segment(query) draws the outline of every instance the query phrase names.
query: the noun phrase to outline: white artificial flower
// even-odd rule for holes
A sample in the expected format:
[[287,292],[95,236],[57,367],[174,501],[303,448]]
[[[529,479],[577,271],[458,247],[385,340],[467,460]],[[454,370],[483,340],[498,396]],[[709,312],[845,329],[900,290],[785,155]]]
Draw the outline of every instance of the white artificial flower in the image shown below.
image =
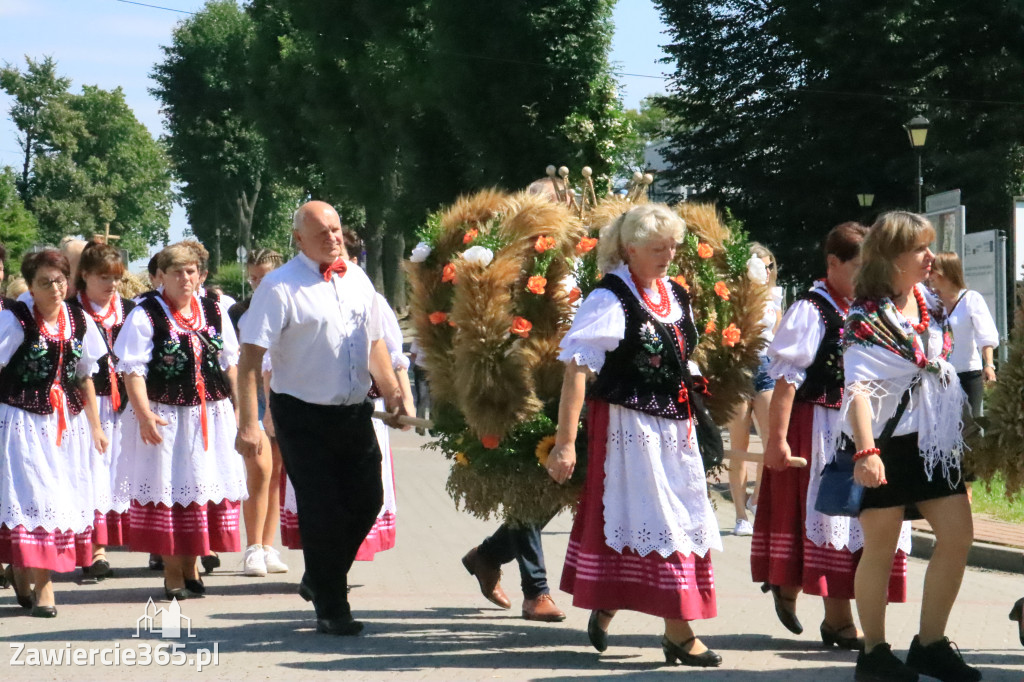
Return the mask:
[[486,267],[492,262],[494,255],[490,249],[479,245],[468,248],[461,256],[467,262],[479,265],[482,267]]
[[414,263],[420,263],[425,261],[431,254],[432,250],[428,243],[420,241],[413,249],[409,260]]
[[768,280],[768,273],[766,265],[760,257],[755,256],[751,256],[747,263],[747,274],[749,279],[756,284],[767,284]]

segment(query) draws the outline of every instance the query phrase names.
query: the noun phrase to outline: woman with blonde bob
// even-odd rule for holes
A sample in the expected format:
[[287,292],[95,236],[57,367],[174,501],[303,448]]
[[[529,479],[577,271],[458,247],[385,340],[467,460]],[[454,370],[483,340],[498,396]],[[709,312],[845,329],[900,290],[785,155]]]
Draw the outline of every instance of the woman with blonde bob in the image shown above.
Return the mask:
[[575,606],[591,610],[587,636],[598,651],[606,650],[608,626],[618,609],[635,610],[665,619],[665,629],[661,644],[667,661],[700,667],[719,666],[722,658],[698,640],[689,622],[717,615],[710,549],[722,549],[718,526],[707,495],[705,473],[687,403],[689,392],[695,389],[689,359],[698,339],[686,290],[666,275],[686,228],[682,220],[663,204],[635,206],[601,231],[597,259],[604,278],[582,303],[562,344],[560,358],[566,365],[555,445],[547,461],[548,473],[560,484],[571,478],[576,460],[577,424],[586,398],[588,409],[588,472],[570,539],[560,588],[573,595]]
[[[943,680],[981,680],[980,672],[967,665],[945,634],[948,618],[960,587],[973,535],[972,519],[961,473],[962,438],[961,415],[965,400],[954,368],[948,361],[952,340],[948,321],[940,301],[921,284],[928,276],[934,259],[929,246],[935,231],[923,216],[906,212],[889,212],[879,217],[862,245],[862,265],[855,281],[856,301],[846,318],[843,358],[846,388],[840,413],[840,446],[854,440],[854,479],[865,488],[859,519],[864,533],[864,549],[855,577],[855,596],[866,644],[856,663],[856,680],[913,681],[922,673]],[[894,655],[885,637],[885,616],[890,575],[903,520],[924,517],[935,531],[936,543],[925,577],[919,632],[913,640],[905,663]],[[885,442],[879,438],[891,419],[896,424]]]

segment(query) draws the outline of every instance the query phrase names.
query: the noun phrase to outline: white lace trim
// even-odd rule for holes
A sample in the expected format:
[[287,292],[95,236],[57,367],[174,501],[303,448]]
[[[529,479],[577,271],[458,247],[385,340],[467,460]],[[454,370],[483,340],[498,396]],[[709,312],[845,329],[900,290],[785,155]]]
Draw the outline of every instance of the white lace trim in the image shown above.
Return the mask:
[[603,367],[606,357],[606,352],[596,348],[581,346],[579,350],[575,351],[572,355],[572,359],[580,367],[587,367],[595,374],[599,373]]
[[722,550],[718,526],[708,495],[706,477],[694,434],[688,431],[688,422],[659,418],[611,404],[606,445],[604,492],[604,530],[606,545],[620,553],[628,546],[644,557],[653,551],[665,558],[676,552],[704,557],[710,549]]
[[794,365],[780,358],[776,358],[770,362],[767,372],[768,376],[776,380],[783,380],[793,385],[798,388],[803,384],[806,378],[806,368],[802,368]]
[[148,375],[148,363],[144,362],[137,362],[127,363],[123,361],[119,364],[118,369],[125,375],[134,374],[146,378]]

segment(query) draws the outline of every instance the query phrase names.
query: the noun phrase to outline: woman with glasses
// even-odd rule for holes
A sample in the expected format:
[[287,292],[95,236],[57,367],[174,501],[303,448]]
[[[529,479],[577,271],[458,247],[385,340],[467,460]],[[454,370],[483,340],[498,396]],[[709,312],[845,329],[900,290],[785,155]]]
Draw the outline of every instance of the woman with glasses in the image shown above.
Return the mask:
[[11,577],[18,603],[37,617],[54,617],[57,613],[50,572],[67,572],[92,563],[92,528],[95,504],[91,466],[95,452],[105,453],[110,444],[100,422],[93,380],[98,360],[107,352],[103,339],[92,320],[76,306],[64,304],[71,267],[59,251],[49,249],[26,256],[21,269],[32,296],[32,303],[16,303],[0,313],[0,547],[0,562],[12,564]]
[[134,302],[121,298],[117,289],[126,270],[119,249],[105,243],[90,242],[81,253],[76,278],[76,296],[68,300],[93,320],[104,337],[106,354],[99,361],[98,370],[93,377],[101,423],[110,442],[107,453],[95,452],[91,468],[96,502],[93,530],[93,565],[82,570],[86,577],[99,580],[108,576],[111,570],[105,554],[105,547],[126,544],[129,501],[126,485],[120,485],[117,476],[121,442],[121,415],[128,402],[123,379],[116,369],[117,360],[112,354],[113,346],[128,314],[135,306]]
[[[753,378],[754,397],[740,406],[729,426],[730,445],[733,450],[748,451],[752,420],[756,422],[758,431],[763,437],[768,427],[768,409],[771,402],[775,381],[767,372],[769,362],[766,353],[761,352],[760,363]],[[748,498],[747,491],[748,478],[747,463],[736,459],[729,459],[728,470],[730,489],[736,513],[736,521],[732,534],[742,536],[753,535],[753,528],[747,516],[747,509],[753,511],[756,507],[761,478],[762,465],[757,466],[754,494]],[[764,265],[760,276],[767,275],[769,294],[764,303],[762,320],[762,337],[765,341],[765,348],[770,344],[781,320],[781,293],[777,291],[777,265],[773,254],[761,244],[755,242],[750,245],[751,261],[759,261]],[[757,263],[748,261],[748,269],[755,268]]]

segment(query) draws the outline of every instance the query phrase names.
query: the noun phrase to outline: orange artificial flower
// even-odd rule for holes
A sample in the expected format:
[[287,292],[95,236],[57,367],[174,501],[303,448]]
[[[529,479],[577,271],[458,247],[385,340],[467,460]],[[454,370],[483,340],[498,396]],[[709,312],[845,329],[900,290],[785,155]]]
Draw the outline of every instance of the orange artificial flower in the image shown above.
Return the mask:
[[535,275],[528,278],[527,286],[527,290],[532,293],[540,295],[544,294],[547,281],[545,277],[537,275]]
[[723,345],[729,347],[733,347],[741,340],[741,330],[733,323],[731,323],[722,333]]
[[581,290],[577,287],[573,287],[570,291],[568,295],[568,300],[570,304],[574,303],[579,300],[582,294]]
[[523,338],[528,338],[533,325],[529,320],[520,316],[516,316],[510,329],[511,333],[518,335]]
[[556,241],[554,238],[546,236],[539,236],[535,242],[534,249],[539,253],[543,253],[548,250],[556,247]]
[[455,460],[458,465],[463,466],[469,466],[469,461],[464,452],[455,452]]
[[463,244],[468,245],[477,238],[479,234],[479,229],[473,228],[466,232],[463,238]]
[[576,244],[575,250],[578,255],[583,255],[589,252],[598,244],[598,238],[583,237],[577,245]]
[[430,314],[428,318],[431,323],[435,325],[439,325],[447,321],[448,316],[446,312],[437,311]]
[[448,320],[448,325],[453,328],[457,328],[458,325],[452,320]]
[[446,283],[449,282],[455,283],[455,278],[456,274],[455,269],[455,265],[452,263],[448,263],[443,267],[441,280]]
[[689,292],[690,290],[688,283],[683,275],[678,275],[670,279],[674,282],[680,286],[686,291]]
[[713,319],[710,319],[706,325],[704,331],[705,334],[710,334],[716,331],[717,328]]
[[484,447],[488,449],[495,449],[499,446],[500,440],[499,436],[493,435],[486,435],[481,438],[481,442]]
[[699,243],[697,250],[697,254],[700,258],[705,259],[711,258],[714,252],[711,246],[705,243]]
[[726,301],[730,300],[730,293],[728,288],[724,281],[719,281],[715,283],[714,288],[715,293],[723,300]]

